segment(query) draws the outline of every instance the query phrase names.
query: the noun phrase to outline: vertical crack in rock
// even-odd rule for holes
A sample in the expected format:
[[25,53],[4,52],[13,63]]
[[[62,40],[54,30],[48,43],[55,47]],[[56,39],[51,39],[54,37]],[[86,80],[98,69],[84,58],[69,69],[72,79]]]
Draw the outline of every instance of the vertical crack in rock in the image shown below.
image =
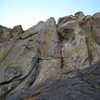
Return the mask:
[[62,45],[61,47],[61,52],[60,50],[61,54],[61,68],[65,67],[64,66],[64,61],[62,53]]

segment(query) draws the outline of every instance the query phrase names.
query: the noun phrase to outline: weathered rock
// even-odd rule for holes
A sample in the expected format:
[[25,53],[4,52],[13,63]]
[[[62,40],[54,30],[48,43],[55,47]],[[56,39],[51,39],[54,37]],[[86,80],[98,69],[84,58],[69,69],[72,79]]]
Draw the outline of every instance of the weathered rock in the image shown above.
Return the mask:
[[[51,60],[46,60],[40,61],[39,65],[40,67],[40,72],[38,76],[33,85],[35,85],[40,83],[46,80],[46,78],[47,80],[49,75],[49,77],[54,76],[60,72],[61,63],[59,62],[61,62],[60,59],[53,59]],[[46,73],[45,74],[45,72],[46,72]]]
[[[32,91],[36,84],[37,86],[37,87],[43,83],[47,80],[50,79],[51,76],[54,77],[60,72],[61,63],[60,54],[60,42],[59,37],[56,30],[56,24],[54,18],[50,18],[44,23],[45,22],[40,22],[38,25],[33,27],[25,32],[21,35],[20,36],[22,40],[18,40],[14,45],[11,52],[3,62],[3,63],[8,64],[15,68],[18,67],[20,68],[21,74],[18,78],[18,79],[22,79],[25,78],[23,82],[17,86],[14,90],[9,93],[7,97],[8,99],[9,100],[14,98],[18,99],[18,97],[23,97],[29,87],[29,90]],[[33,62],[34,58],[35,60],[36,58],[39,60],[38,63],[39,64],[38,66],[34,65],[38,61]],[[17,56],[15,52],[19,52],[17,54]],[[33,33],[36,32],[36,34]],[[34,72],[31,71],[34,70]],[[27,77],[27,78],[24,77],[28,76]],[[32,94],[32,92],[29,93]],[[22,94],[24,94],[23,95],[19,95]],[[37,57],[34,56],[36,55]],[[31,76],[34,75],[36,76]],[[31,82],[28,81],[30,80]],[[37,30],[36,28],[37,26]],[[38,57],[37,55],[38,53]],[[17,98],[16,96],[17,94]],[[44,46],[45,45],[47,46]],[[15,54],[12,54],[13,53]],[[47,73],[44,73],[45,72]]]
[[100,63],[93,65],[90,67],[86,69],[81,71],[81,72],[77,74],[77,76],[65,78],[64,77],[62,78],[61,76],[61,79],[55,83],[50,87],[40,94],[34,98],[26,99],[24,100],[65,100],[66,97],[66,100],[93,100],[91,99],[95,100],[99,100],[100,98],[100,84],[99,86],[100,80]]
[[0,64],[2,62],[9,53],[12,47],[13,46],[8,44],[8,43],[6,44],[1,44],[0,49]]
[[100,13],[98,12],[99,13],[95,13],[93,16],[93,17],[95,21],[95,26],[100,28]]
[[100,45],[100,13],[96,13],[96,15],[95,13],[93,17],[94,19],[94,24],[93,22],[94,30],[94,35],[93,33],[95,41]]
[[[91,16],[88,16],[84,18],[84,22],[83,22],[80,24],[79,20],[78,22],[74,20],[65,22],[66,23],[60,24],[58,26],[58,32],[62,38],[62,52],[64,67],[67,71],[71,71],[72,70],[84,68],[94,63],[100,59],[100,49],[99,45],[95,42],[93,35],[94,34],[93,19]],[[76,15],[81,13],[78,13],[74,15],[78,16]],[[66,20],[66,17],[65,18]]]
[[38,33],[39,32],[40,32],[44,25],[44,22],[40,21],[38,24],[30,28],[23,33],[20,37],[21,39],[25,39],[31,37],[33,35]]
[[0,25],[0,41],[3,41],[8,40],[12,37],[11,33],[11,29],[10,28],[6,28],[6,27]]
[[68,16],[66,16],[58,19],[58,24],[62,24],[68,21],[71,21],[76,20],[76,17],[72,15]]
[[82,32],[81,28],[78,23],[77,21],[69,21],[61,25],[59,25],[58,30],[59,34],[66,40],[63,40],[62,45],[62,54],[64,66],[64,71],[66,68],[66,71],[69,71],[77,69],[84,68],[88,66],[89,66],[88,55],[88,49],[86,44],[86,40],[84,34]]
[[21,25],[19,25],[15,26],[12,30],[12,34],[13,38],[17,37],[24,32],[23,31],[23,30]]
[[[24,85],[20,85],[16,83],[20,82],[19,83],[25,78],[29,75],[33,68],[34,70],[35,71],[31,73],[34,73],[31,75],[35,75],[37,72],[38,71],[34,69],[37,69],[38,69],[38,65],[37,68],[35,68],[36,63],[39,57],[38,46],[39,42],[38,44],[38,37],[36,36],[33,37],[22,40],[18,40],[14,42],[14,40],[11,44],[10,42],[8,43],[3,44],[3,43],[1,44],[0,53],[0,81],[1,84],[9,86],[9,83],[12,82],[12,84],[10,86],[11,88],[8,87],[9,89],[5,91],[3,91],[2,88],[1,86],[1,90],[2,95],[8,93],[8,91],[11,91],[11,89],[16,87],[18,86],[22,87],[21,88],[22,89]],[[28,83],[28,79],[26,79],[26,81],[22,83],[26,85],[26,88],[28,84],[25,83]],[[20,88],[19,88],[11,92],[14,92],[16,90],[20,90]],[[29,79],[30,81],[31,79],[31,78]],[[16,84],[18,85],[13,85]],[[23,35],[22,33],[21,35]],[[32,76],[34,77],[36,76]],[[2,90],[3,92],[2,94]]]
[[[60,57],[60,42],[57,32],[56,27],[56,23],[54,19],[55,18],[49,18],[45,23],[43,28],[40,33],[41,37],[41,46],[40,51],[41,51],[40,55],[41,59],[55,58]],[[44,33],[41,33],[42,32]]]
[[[24,43],[25,44],[27,43],[23,42],[20,41],[16,43],[15,42],[14,46],[11,47],[10,45],[7,46],[12,48],[8,51],[9,52],[5,51],[4,50],[5,55],[4,56],[6,57],[2,58],[2,61],[0,65],[0,84],[4,84],[8,83],[9,84],[11,82],[13,82],[10,89],[15,88],[16,85],[14,87],[14,84],[16,84],[19,85],[17,83],[22,81],[26,76],[28,76],[31,71],[35,66],[36,62],[38,58],[38,54],[39,56],[38,52],[34,52],[36,51],[30,48],[25,47]],[[6,92],[10,91],[9,89],[4,92]],[[34,71],[34,75],[36,72],[38,71]],[[3,53],[1,56],[3,57]],[[7,52],[7,54],[5,53]],[[2,90],[2,87],[1,88]]]
[[[89,16],[85,18],[84,23],[81,27],[82,27],[83,32],[86,38],[87,48],[88,48],[88,52],[89,58],[88,56],[89,60],[89,63],[92,64],[100,59],[100,55],[99,57],[100,53],[100,46],[95,42],[94,35],[95,34],[93,22],[93,17]],[[99,34],[98,32],[97,34]]]
[[86,16],[82,13],[84,12],[78,11],[80,12],[75,13],[75,16],[79,22],[79,23],[83,22],[83,21],[85,17]]
[[41,21],[36,25],[32,27],[25,31],[24,32],[22,28],[19,24],[12,29],[1,26],[0,27],[0,100],[41,100],[39,99],[48,100],[66,100],[74,100],[72,99],[79,100],[99,100],[100,96],[100,85],[99,87],[100,79],[100,67],[99,69],[100,63],[100,34],[99,30],[100,22],[100,13],[97,13],[92,16],[89,15],[87,16],[84,15],[83,12],[77,12],[74,17],[73,15],[63,17],[58,20],[58,24],[56,24],[55,19],[51,17],[46,21],[45,22]]

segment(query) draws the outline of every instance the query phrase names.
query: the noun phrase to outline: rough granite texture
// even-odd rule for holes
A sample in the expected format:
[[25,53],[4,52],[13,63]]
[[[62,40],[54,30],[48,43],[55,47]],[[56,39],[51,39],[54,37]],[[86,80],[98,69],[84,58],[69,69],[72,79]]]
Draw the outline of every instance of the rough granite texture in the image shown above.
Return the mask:
[[57,23],[54,18],[50,18],[45,22],[41,21],[36,25],[30,28],[26,31],[22,29],[21,25],[16,25],[13,29],[7,28],[1,25],[0,26],[0,100],[100,100],[100,13],[96,13],[92,16],[88,15],[84,15],[81,11],[73,15],[66,16],[59,19]]

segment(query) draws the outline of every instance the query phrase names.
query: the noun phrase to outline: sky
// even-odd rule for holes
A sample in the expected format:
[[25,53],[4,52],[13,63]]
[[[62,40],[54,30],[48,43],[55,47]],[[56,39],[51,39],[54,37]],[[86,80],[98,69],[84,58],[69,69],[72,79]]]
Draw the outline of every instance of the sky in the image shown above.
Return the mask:
[[73,15],[77,12],[80,11],[84,12],[85,15],[92,15],[97,12],[100,12],[100,0],[0,0],[0,25],[1,25],[12,28],[17,25],[22,25],[23,29],[25,30],[36,24],[40,21],[45,21],[50,17],[54,17],[56,20],[57,22],[58,18],[69,15]]

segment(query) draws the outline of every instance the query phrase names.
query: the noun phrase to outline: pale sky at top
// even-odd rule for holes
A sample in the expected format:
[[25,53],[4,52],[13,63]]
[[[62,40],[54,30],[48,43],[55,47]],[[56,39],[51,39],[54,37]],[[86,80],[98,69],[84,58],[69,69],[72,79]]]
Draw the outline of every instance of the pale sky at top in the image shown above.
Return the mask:
[[83,14],[90,15],[88,14],[92,15],[97,12],[100,12],[100,0],[0,0],[0,24],[4,26],[6,26],[12,28],[16,25],[17,25],[21,24],[24,29],[27,29],[40,21],[42,20],[46,21],[45,20],[50,17],[54,17],[56,20],[60,17],[67,16],[65,15],[70,15],[76,13],[78,11],[82,11],[85,13]]

